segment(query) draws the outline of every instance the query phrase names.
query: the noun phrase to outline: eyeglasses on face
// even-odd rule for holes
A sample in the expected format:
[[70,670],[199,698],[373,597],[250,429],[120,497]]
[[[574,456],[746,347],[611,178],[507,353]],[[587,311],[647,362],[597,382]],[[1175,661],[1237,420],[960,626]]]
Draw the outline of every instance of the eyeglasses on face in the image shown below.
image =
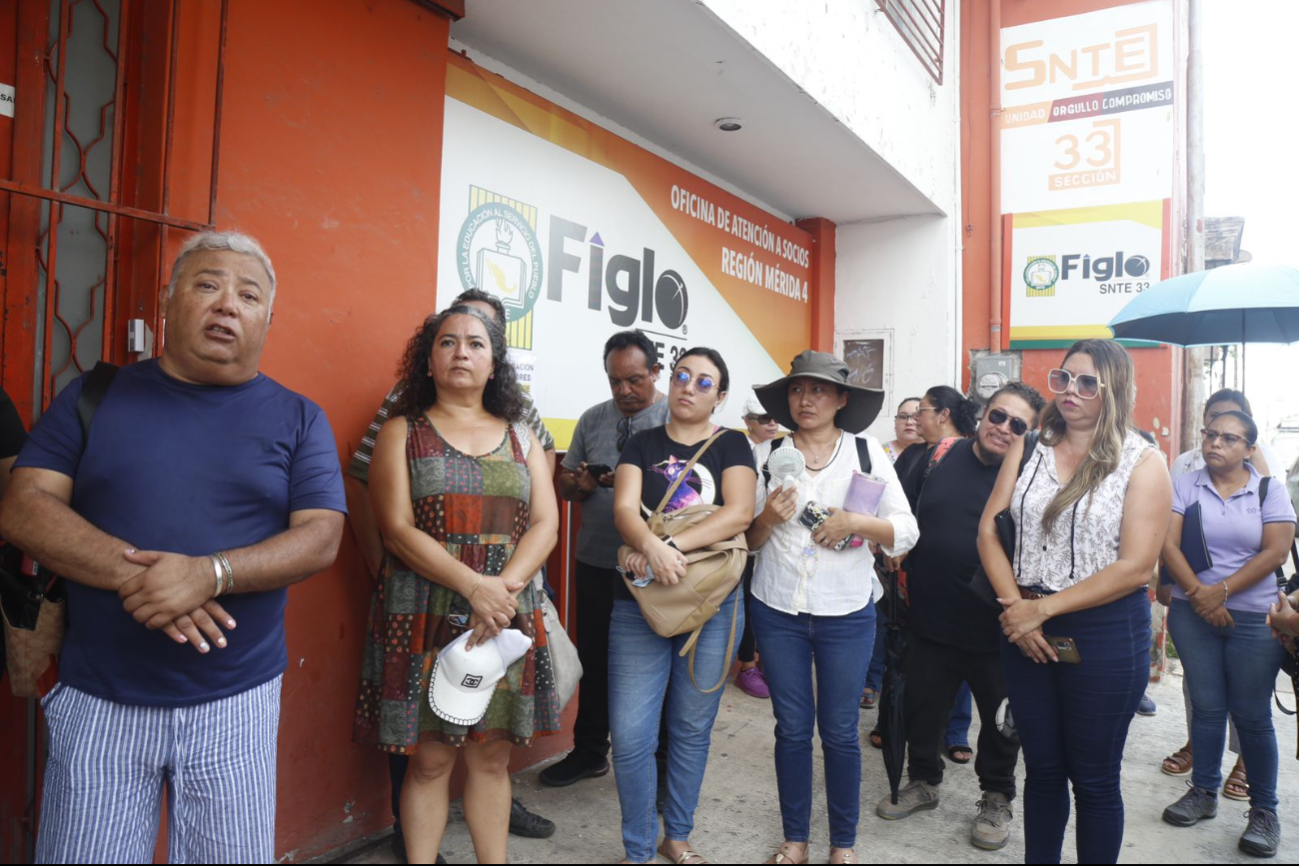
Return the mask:
[[994,426],[1000,426],[1009,421],[1010,432],[1017,437],[1025,435],[1029,428],[1027,423],[1019,418],[1013,417],[1003,410],[999,408],[990,411],[987,416],[989,423]]
[[910,423],[914,421],[918,418],[918,413],[900,413],[894,416],[894,420],[903,423]]
[[1220,439],[1226,447],[1233,447],[1239,443],[1244,442],[1248,443],[1244,437],[1234,434],[1216,431],[1209,429],[1201,429],[1202,440],[1212,445]]
[[774,419],[772,415],[768,414],[758,415],[751,415],[753,414],[745,416],[747,420],[753,421],[761,425],[766,425],[772,423]]
[[1048,388],[1052,393],[1064,395],[1073,385],[1075,394],[1082,399],[1092,400],[1099,395],[1101,389],[1105,386],[1095,374],[1083,374],[1075,375],[1064,369],[1053,369],[1048,376]]
[[[706,394],[712,391],[715,385],[713,378],[705,374],[693,378],[697,392]],[[685,370],[679,370],[672,373],[671,382],[672,386],[676,387],[685,388],[692,380],[691,374]]]

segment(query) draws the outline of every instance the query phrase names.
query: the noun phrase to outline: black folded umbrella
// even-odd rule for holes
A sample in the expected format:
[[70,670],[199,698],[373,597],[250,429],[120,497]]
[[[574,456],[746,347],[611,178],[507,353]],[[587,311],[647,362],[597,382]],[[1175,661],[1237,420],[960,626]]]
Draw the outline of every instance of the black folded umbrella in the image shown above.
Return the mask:
[[880,572],[886,588],[889,605],[885,643],[886,660],[877,725],[883,745],[883,756],[893,804],[897,804],[905,757],[906,737],[904,726],[904,707],[905,677],[902,671],[902,665],[906,650],[906,635],[903,629],[903,601],[899,585],[899,574]]

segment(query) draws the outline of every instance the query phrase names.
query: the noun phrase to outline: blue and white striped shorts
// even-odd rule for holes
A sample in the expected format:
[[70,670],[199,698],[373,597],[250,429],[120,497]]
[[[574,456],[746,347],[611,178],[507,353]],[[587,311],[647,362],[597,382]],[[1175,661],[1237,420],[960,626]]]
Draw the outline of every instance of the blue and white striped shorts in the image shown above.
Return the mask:
[[158,833],[164,784],[168,795],[168,859],[170,863],[271,863],[274,859],[276,762],[281,676],[267,683],[231,697],[191,707],[169,708],[124,705],[97,698],[60,683],[42,702],[49,730],[49,749],[36,854],[37,863],[151,863]]

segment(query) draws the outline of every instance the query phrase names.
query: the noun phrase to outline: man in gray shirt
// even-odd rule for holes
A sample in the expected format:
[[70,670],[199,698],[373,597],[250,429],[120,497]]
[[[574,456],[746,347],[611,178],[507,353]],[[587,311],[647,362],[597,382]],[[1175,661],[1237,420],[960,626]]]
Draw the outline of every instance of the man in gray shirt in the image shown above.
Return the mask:
[[640,331],[623,331],[612,336],[605,345],[604,362],[613,398],[586,410],[579,420],[558,478],[560,494],[569,501],[581,503],[581,525],[578,537],[576,577],[577,648],[583,670],[572,753],[540,773],[541,782],[560,788],[586,778],[606,775],[609,769],[608,668],[609,631],[615,586],[621,579],[616,569],[621,538],[615,527],[613,515],[614,468],[628,439],[635,433],[664,425],[668,418],[668,402],[655,386],[661,371],[654,343]]

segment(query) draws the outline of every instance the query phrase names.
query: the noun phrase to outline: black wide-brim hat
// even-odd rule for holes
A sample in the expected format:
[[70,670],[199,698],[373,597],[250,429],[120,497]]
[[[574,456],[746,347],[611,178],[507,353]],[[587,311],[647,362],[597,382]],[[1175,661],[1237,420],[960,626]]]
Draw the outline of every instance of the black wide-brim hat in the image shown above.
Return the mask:
[[831,354],[806,350],[793,359],[789,375],[766,385],[755,386],[754,390],[758,399],[770,415],[782,425],[792,430],[798,427],[789,408],[788,385],[794,378],[813,378],[833,383],[847,390],[848,402],[835,416],[835,426],[852,434],[857,434],[869,427],[879,415],[886,394],[882,391],[850,383],[848,365]]

